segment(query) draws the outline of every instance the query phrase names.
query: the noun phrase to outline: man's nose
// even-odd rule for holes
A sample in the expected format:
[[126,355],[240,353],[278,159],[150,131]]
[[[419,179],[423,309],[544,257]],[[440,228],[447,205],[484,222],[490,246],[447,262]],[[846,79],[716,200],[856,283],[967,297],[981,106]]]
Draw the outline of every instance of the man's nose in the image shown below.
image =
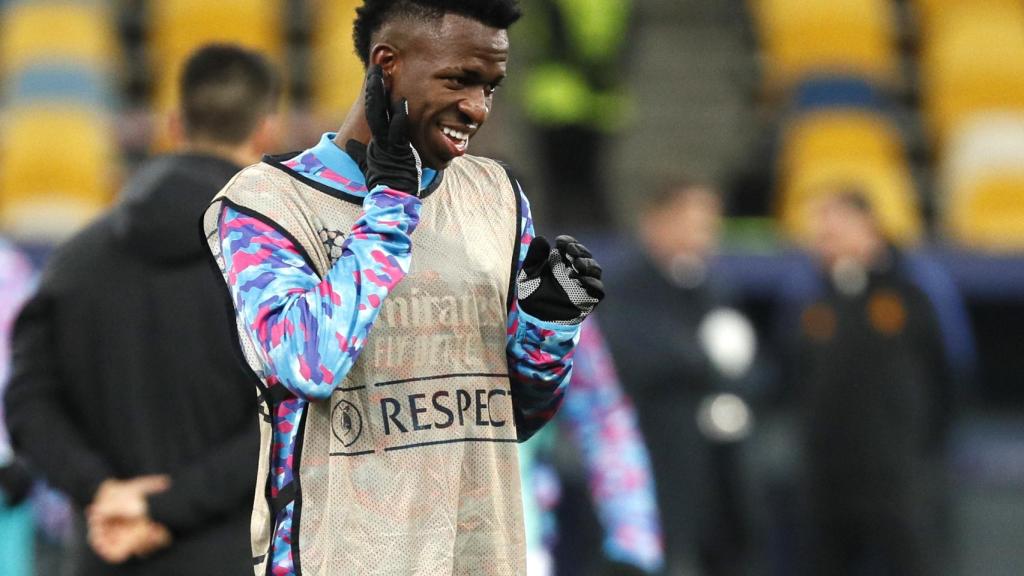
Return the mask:
[[483,124],[489,114],[490,102],[482,90],[473,90],[472,93],[459,102],[459,110],[466,116],[470,123],[479,125]]

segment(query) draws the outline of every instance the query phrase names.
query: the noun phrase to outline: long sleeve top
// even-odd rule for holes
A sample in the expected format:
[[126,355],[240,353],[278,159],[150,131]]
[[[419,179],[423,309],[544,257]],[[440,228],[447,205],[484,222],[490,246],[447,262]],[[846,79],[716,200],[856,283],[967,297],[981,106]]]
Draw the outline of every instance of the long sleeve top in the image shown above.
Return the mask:
[[[566,437],[579,452],[595,507],[603,529],[603,548],[607,559],[634,566],[648,573],[655,573],[663,566],[664,554],[652,469],[646,446],[638,425],[635,409],[623,390],[610,353],[596,322],[584,323],[574,364],[573,387],[555,421],[559,425],[553,431]],[[555,473],[545,462],[553,436],[546,433],[523,446],[524,493],[527,504],[527,525],[529,542],[533,546],[549,548],[556,538],[554,512],[560,491]]]

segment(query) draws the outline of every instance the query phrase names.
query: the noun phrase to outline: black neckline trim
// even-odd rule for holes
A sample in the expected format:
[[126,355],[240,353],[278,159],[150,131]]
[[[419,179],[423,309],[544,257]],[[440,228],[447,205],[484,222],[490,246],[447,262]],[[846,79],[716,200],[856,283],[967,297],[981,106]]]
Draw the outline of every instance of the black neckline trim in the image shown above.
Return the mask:
[[[278,155],[264,155],[262,162],[281,171],[311,187],[338,199],[361,206],[363,202],[363,197],[352,194],[333,188],[306,176],[285,165],[284,161],[294,158],[303,152],[294,152]],[[443,181],[445,170],[438,170],[432,183],[421,192],[420,198],[425,199],[438,189]]]

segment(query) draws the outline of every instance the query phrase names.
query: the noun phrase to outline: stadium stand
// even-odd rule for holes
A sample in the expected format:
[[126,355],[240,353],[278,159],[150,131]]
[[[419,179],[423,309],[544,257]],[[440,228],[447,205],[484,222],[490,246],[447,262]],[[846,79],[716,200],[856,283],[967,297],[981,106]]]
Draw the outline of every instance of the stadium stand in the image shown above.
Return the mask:
[[750,0],[751,9],[754,14],[764,62],[766,93],[784,93],[806,77],[823,73],[861,76],[881,85],[897,86],[900,76],[893,12],[888,0]]
[[146,47],[151,78],[151,102],[157,117],[157,133],[153,141],[155,150],[166,149],[169,142],[165,124],[160,117],[176,107],[174,86],[184,60],[199,46],[214,41],[235,43],[264,52],[278,64],[284,63],[286,58],[285,9],[287,4],[281,0],[219,0],[212,2],[205,0],[153,0],[148,4],[147,21],[148,33]]
[[940,13],[932,18],[923,37],[921,72],[923,92],[923,111],[934,147],[941,153],[944,144],[960,126],[975,114],[1006,110],[1024,110],[1024,3],[983,2],[953,3],[943,7]]
[[[120,157],[112,114],[117,108],[116,88],[113,79],[121,64],[119,46],[114,20],[108,6],[100,2],[54,1],[5,3],[0,14],[0,97],[0,226],[17,239],[36,242],[55,242],[71,234],[108,204],[116,188]],[[68,150],[68,154],[54,155],[54,149]]]
[[317,0],[312,5],[313,10],[310,51],[311,108],[321,120],[329,125],[340,125],[352,101],[358,96],[364,74],[362,63],[354,52],[350,34],[339,34],[338,30],[350,30],[355,16],[355,8],[361,4],[361,0]]
[[961,246],[978,250],[1004,252],[1024,250],[1024,110],[1016,114],[974,115],[972,120],[957,132],[945,149],[941,162],[943,189],[940,207],[940,225],[948,237]]

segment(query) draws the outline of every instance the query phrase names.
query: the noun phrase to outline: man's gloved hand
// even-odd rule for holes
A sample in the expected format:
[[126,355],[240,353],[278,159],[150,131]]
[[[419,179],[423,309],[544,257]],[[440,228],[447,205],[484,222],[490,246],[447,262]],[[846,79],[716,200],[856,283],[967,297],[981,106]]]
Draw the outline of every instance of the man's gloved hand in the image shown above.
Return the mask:
[[392,104],[385,88],[382,69],[378,64],[368,69],[365,87],[365,112],[372,136],[366,152],[366,173],[367,187],[371,190],[378,185],[383,185],[391,189],[418,196],[422,174],[422,164],[419,155],[410,142],[408,136],[408,106],[405,98]]
[[603,271],[586,248],[570,236],[558,236],[553,249],[544,237],[536,237],[531,243],[518,278],[518,297],[521,309],[538,319],[561,324],[580,324],[604,297],[604,288],[600,278]]

